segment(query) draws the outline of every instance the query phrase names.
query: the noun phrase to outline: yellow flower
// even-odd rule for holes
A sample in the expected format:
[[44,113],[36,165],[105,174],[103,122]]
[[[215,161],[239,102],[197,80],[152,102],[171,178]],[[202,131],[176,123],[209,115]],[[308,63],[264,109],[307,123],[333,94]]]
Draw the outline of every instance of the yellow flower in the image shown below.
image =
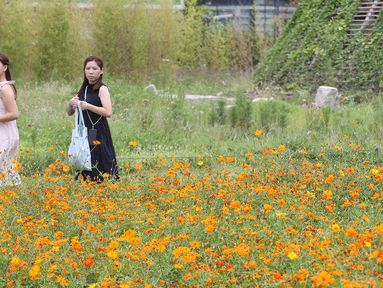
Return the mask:
[[201,167],[202,165],[203,167],[204,162],[201,160],[200,159],[197,163],[197,165]]
[[298,256],[297,254],[293,252],[289,252],[287,255],[290,260],[295,260],[299,257]]
[[119,257],[118,253],[117,253],[114,251],[109,251],[107,254],[108,257],[112,259],[117,259]]
[[337,232],[341,230],[340,226],[337,224],[333,224],[331,227],[331,229],[335,232]]
[[136,140],[133,140],[129,141],[128,145],[132,148],[136,148],[138,146],[138,142]]

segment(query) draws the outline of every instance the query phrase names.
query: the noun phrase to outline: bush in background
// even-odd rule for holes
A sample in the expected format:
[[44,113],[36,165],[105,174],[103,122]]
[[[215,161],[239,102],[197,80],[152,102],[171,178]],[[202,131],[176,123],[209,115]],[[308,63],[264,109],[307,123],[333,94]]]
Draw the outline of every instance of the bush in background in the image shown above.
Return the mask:
[[187,1],[185,11],[175,11],[171,0],[162,0],[155,4],[145,1],[128,2],[121,0],[93,0],[88,8],[79,8],[77,2],[60,0],[54,2],[45,0],[35,1],[25,1],[4,1],[0,12],[1,22],[0,28],[1,36],[0,51],[9,55],[14,65],[15,76],[20,79],[41,81],[78,79],[82,76],[81,69],[84,58],[89,55],[98,55],[104,59],[105,67],[113,78],[127,78],[137,81],[150,78],[157,80],[159,85],[166,83],[177,72],[192,71],[215,72],[229,72],[235,70],[247,70],[251,68],[254,56],[252,50],[253,37],[248,34],[233,30],[228,23],[224,25],[219,24],[207,25],[204,21],[205,10],[193,0]]

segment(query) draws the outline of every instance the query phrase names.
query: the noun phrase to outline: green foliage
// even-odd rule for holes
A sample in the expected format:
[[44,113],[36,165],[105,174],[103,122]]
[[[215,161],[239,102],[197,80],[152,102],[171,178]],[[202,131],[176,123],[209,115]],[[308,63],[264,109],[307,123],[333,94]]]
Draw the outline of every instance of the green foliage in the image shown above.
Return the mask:
[[238,70],[249,70],[257,57],[253,33],[239,33],[233,30],[230,23],[206,23],[204,19],[206,12],[202,6],[198,6],[194,0],[186,1],[186,10],[176,11],[171,0],[161,0],[154,4],[147,0],[134,1],[114,0],[90,0],[91,8],[79,8],[76,1],[59,0],[55,1],[44,0],[35,2],[31,0],[19,1],[3,1],[0,13],[1,21],[0,30],[1,36],[0,51],[7,54],[13,63],[14,78],[30,81],[71,80],[80,78],[83,60],[90,55],[97,55],[104,59],[106,69],[113,78],[128,78],[138,82],[151,79],[158,85],[169,85],[172,79],[181,72],[197,71],[205,74]]
[[331,108],[327,107],[322,108],[324,109],[308,109],[308,110],[306,114],[306,126],[308,130],[312,130],[323,131],[328,129],[332,113]]
[[[235,105],[228,109],[224,101],[214,103],[198,102],[188,102],[184,100],[185,91],[197,87],[203,91],[208,91],[213,95],[218,93],[222,87],[218,86],[209,86],[204,82],[188,83],[187,86],[181,82],[168,91],[161,91],[161,95],[156,95],[142,91],[144,87],[122,81],[116,82],[107,80],[113,104],[113,116],[108,120],[117,154],[121,161],[145,157],[151,158],[161,155],[173,153],[180,156],[229,154],[255,151],[260,147],[285,145],[295,150],[307,147],[316,150],[337,145],[345,147],[350,143],[357,143],[367,148],[377,146],[383,139],[382,102],[378,94],[371,103],[363,102],[356,106],[351,102],[341,109],[316,109],[299,107],[285,101],[276,100],[254,102],[245,94],[242,86],[237,86],[229,82],[224,95],[237,95]],[[66,115],[65,109],[67,102],[72,96],[78,85],[77,81],[72,85],[64,85],[56,83],[32,86],[18,86],[19,94],[18,103],[21,114],[18,122],[21,150],[28,149],[30,153],[22,154],[24,167],[23,173],[34,173],[45,166],[48,162],[52,162],[58,153],[66,153],[70,140],[74,119]],[[138,142],[137,148],[132,148],[129,142],[133,140]],[[264,132],[260,137],[253,134],[257,129]]]
[[212,126],[219,125],[223,125],[226,123],[227,113],[225,106],[226,106],[226,101],[222,100],[221,100],[216,103],[213,104],[211,109],[210,116],[210,122]]
[[[211,23],[205,28],[204,37],[204,43],[202,52],[207,66],[210,70],[215,71],[227,70],[229,66],[229,56],[231,48],[229,38],[230,34],[227,27],[226,27],[221,23]],[[214,53],[211,52],[214,51]]]
[[347,77],[352,80],[353,87],[364,87],[371,88],[375,90],[382,89],[383,87],[383,17],[381,12],[381,16],[376,24],[374,32],[371,37],[360,35],[356,38],[354,43],[350,48],[350,64],[351,68],[348,72]]
[[246,130],[250,128],[252,123],[252,103],[250,98],[243,93],[239,92],[237,95],[236,100],[234,107],[231,108],[230,114],[230,118],[231,126],[234,127],[238,127]]
[[197,0],[189,0],[185,2],[185,8],[183,22],[180,23],[180,30],[179,37],[177,37],[177,53],[180,65],[188,69],[193,69],[200,68],[201,63],[202,45],[203,37],[202,39],[203,27],[203,12],[200,7],[197,6]]
[[0,1],[0,33],[1,37],[0,46],[0,51],[9,57],[11,64],[11,69],[13,78],[18,75],[26,74],[26,78],[29,78],[31,73],[30,63],[33,55],[30,54],[32,43],[34,28],[34,17],[31,17],[31,13],[32,1],[4,1]]
[[[331,0],[327,1],[317,0],[307,0],[301,2],[295,14],[288,24],[282,35],[269,52],[266,58],[257,68],[255,79],[258,84],[273,83],[285,86],[295,83],[300,86],[311,87],[321,85],[339,85],[350,88],[367,88],[380,89],[382,81],[383,53],[382,37],[383,33],[383,16],[381,15],[373,33],[371,37],[361,34],[350,38],[350,45],[346,49],[343,42],[346,40],[348,27],[360,1],[346,0]],[[346,69],[349,65],[350,69]]]
[[282,129],[286,128],[288,124],[288,115],[291,111],[290,107],[287,103],[280,101],[265,101],[257,104],[256,111],[257,119],[257,123],[259,123],[261,128],[267,132],[268,132],[274,128],[278,127]]
[[52,80],[65,79],[70,79],[71,69],[70,63],[71,45],[70,36],[70,26],[68,16],[68,10],[66,6],[66,1],[63,0],[57,1],[52,6],[51,1],[42,1],[36,12],[38,16],[36,37],[38,41],[35,48],[35,56],[33,60],[33,68],[36,79]]

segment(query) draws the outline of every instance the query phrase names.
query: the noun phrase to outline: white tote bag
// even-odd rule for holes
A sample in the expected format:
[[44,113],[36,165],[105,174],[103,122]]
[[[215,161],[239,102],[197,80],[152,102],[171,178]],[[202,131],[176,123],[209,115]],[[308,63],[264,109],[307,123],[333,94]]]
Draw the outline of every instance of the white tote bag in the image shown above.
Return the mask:
[[84,123],[83,114],[80,107],[80,102],[78,102],[78,106],[76,107],[75,114],[75,127],[72,131],[72,140],[69,147],[68,152],[68,160],[70,165],[84,170],[90,171],[92,170],[91,163],[91,156],[90,149],[88,141],[88,133],[87,128]]

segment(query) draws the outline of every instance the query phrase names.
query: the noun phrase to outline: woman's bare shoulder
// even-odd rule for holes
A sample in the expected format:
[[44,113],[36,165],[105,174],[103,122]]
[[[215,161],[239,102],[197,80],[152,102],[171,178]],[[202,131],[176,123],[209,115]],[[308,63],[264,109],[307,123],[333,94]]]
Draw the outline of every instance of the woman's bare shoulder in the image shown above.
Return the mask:
[[12,81],[13,82],[8,81],[10,82],[0,82],[0,97],[8,97],[12,96],[15,97],[15,91],[13,85],[14,82]]

